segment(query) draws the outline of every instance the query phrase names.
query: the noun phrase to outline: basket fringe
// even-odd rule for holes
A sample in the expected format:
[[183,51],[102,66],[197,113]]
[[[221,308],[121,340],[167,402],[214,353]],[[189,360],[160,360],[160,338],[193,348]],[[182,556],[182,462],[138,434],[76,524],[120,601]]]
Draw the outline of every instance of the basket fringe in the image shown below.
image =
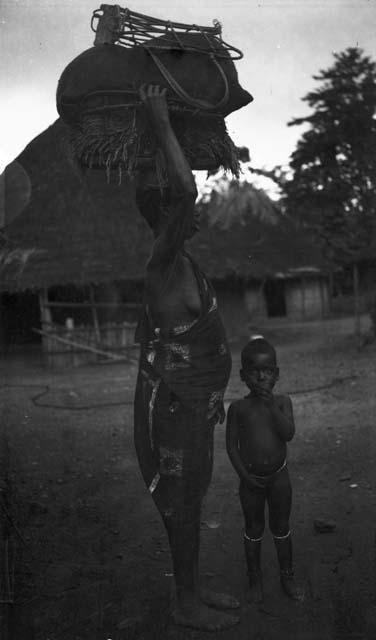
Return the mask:
[[[80,124],[71,128],[71,141],[74,153],[82,165],[104,169],[109,183],[112,170],[116,170],[120,184],[124,173],[132,176],[138,162],[142,158],[148,157],[153,160],[160,185],[166,185],[166,170],[163,158],[145,118],[135,107],[115,113],[83,113]],[[230,171],[237,177],[239,173],[239,162],[236,147],[228,134],[224,119],[187,116],[184,111],[171,113],[171,124],[186,156],[192,166],[199,158]]]

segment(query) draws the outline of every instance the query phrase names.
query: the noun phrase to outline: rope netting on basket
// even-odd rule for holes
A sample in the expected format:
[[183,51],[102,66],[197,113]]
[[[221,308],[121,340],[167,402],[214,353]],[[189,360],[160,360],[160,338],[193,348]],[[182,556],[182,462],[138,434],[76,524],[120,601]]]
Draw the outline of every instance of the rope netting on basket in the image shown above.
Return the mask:
[[[145,45],[149,48],[156,47],[168,50],[175,49],[194,52],[213,54],[217,57],[228,58],[235,60],[243,58],[243,53],[238,49],[222,40],[222,25],[215,19],[212,27],[188,24],[165,20],[138,13],[126,8],[122,8],[118,5],[103,5],[92,13],[91,28],[97,35],[98,39],[101,38],[100,27],[101,21],[107,22],[112,32],[112,41],[127,47]],[[204,36],[200,44],[188,44],[179,37],[183,33],[196,33]],[[149,42],[154,38],[158,38],[164,35],[164,41],[163,45]],[[220,51],[214,45],[215,41],[221,45]]]
[[71,147],[82,166],[105,169],[108,178],[116,171],[120,182],[123,173],[132,174],[137,166],[154,165],[161,185],[163,184],[164,162],[139,95],[140,86],[144,84],[157,84],[167,89],[166,97],[170,114],[171,125],[192,169],[215,169],[221,167],[238,175],[239,165],[236,148],[226,129],[225,116],[249,103],[253,98],[240,86],[233,60],[242,58],[242,52],[221,40],[221,24],[215,22],[213,27],[205,27],[162,20],[134,12],[116,5],[103,5],[92,14],[92,27],[96,34],[94,47],[80,54],[64,71],[60,79],[57,92],[57,110],[70,129]]

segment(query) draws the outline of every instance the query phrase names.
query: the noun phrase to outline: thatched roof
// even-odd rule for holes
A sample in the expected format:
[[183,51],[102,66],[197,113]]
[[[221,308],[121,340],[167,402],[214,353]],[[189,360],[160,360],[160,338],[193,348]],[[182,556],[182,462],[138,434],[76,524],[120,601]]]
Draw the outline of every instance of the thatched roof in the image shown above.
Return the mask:
[[70,156],[66,126],[59,120],[34,139],[3,173],[5,233],[6,243],[0,239],[0,273],[1,289],[11,290],[41,288],[55,285],[97,283],[117,279],[142,278],[151,242],[151,235],[147,226],[137,212],[130,184],[123,177],[121,187],[115,183],[107,184],[104,172],[92,170],[83,175]]
[[238,183],[233,181],[228,190],[212,197],[210,202],[202,205],[201,230],[192,243],[193,250],[212,277],[220,279],[233,276],[245,279],[262,279],[269,276],[292,277],[296,274],[317,277],[318,270],[325,270],[326,264],[313,238],[309,236],[289,218],[281,213],[277,205],[262,191],[256,189],[248,182]]
[[[151,244],[151,233],[137,211],[131,184],[124,177],[120,186],[114,180],[108,185],[104,172],[93,170],[83,174],[70,156],[66,126],[59,120],[32,141],[3,174],[5,190],[4,204],[6,244],[0,242],[0,286],[2,290],[14,290],[37,289],[59,285],[97,283],[126,279],[142,279]],[[232,200],[221,201],[222,211],[217,208],[203,211],[202,229],[191,245],[192,252],[211,278],[217,279],[235,276],[258,279],[277,272],[287,273],[288,269],[320,266],[322,261],[310,238],[306,238],[289,220],[283,218],[265,194],[252,188],[238,186],[241,193],[231,193]]]

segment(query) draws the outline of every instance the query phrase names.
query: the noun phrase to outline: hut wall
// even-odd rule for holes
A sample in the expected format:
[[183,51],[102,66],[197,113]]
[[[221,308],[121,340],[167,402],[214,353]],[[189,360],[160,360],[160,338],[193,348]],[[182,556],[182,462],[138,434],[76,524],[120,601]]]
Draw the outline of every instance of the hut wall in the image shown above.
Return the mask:
[[[330,306],[331,308],[331,312],[338,315],[351,315],[354,313],[355,303],[354,296],[349,294],[346,295],[338,294],[336,296],[331,298]],[[359,309],[361,313],[367,313],[375,297],[376,286],[374,289],[360,295],[358,301]]]
[[294,280],[286,280],[285,287],[286,311],[288,318],[300,320],[321,318],[329,313],[329,298],[328,283],[322,278],[311,278],[307,279],[302,278]]
[[260,318],[264,318],[267,316],[267,312],[266,301],[261,284],[249,285],[247,288],[244,295],[244,300],[245,306],[247,310],[248,315],[251,320]]
[[245,301],[244,294],[241,288],[220,287],[215,285],[217,296],[219,309],[221,313],[228,337],[239,335],[247,335],[250,321],[250,316]]

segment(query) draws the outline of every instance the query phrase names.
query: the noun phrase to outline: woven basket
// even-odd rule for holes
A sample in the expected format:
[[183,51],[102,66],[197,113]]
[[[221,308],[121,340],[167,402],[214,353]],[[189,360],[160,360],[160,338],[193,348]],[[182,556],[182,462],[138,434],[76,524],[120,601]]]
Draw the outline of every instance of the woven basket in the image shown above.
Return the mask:
[[[163,175],[163,161],[158,151],[155,138],[150,128],[137,91],[142,84],[154,84],[166,88],[171,124],[192,168],[213,170],[222,166],[237,175],[238,161],[235,146],[227,132],[224,117],[229,113],[249,103],[253,98],[239,84],[234,64],[227,51],[216,39],[212,45],[221,55],[216,59],[196,50],[204,38],[201,34],[185,33],[180,36],[180,40],[188,49],[169,48],[167,36],[152,39],[144,45],[127,48],[114,44],[96,46],[84,52],[69,64],[61,76],[57,91],[57,108],[61,117],[71,128],[71,140],[75,154],[83,166],[104,168],[109,173],[114,169],[118,170],[120,179],[123,172],[132,173],[136,166],[156,163],[159,174]],[[174,81],[192,101],[189,105],[174,88]],[[213,105],[213,109],[194,107],[196,103]],[[224,104],[223,96],[227,86],[227,99]],[[169,82],[163,70],[174,80]],[[220,104],[221,110],[214,108]]]

